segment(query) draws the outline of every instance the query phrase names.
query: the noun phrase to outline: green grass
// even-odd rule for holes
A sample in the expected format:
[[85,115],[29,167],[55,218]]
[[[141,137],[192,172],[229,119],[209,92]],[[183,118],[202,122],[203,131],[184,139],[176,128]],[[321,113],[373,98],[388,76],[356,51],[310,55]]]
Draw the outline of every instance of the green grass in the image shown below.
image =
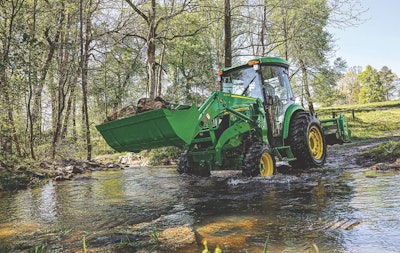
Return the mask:
[[377,110],[357,112],[355,114],[355,118],[352,117],[352,115],[345,114],[347,118],[349,126],[352,132],[353,137],[361,139],[378,137],[387,134],[393,133],[397,131],[397,135],[399,135],[400,127],[399,118],[400,120],[400,108],[392,108],[385,110]]
[[364,152],[362,154],[366,159],[370,159],[379,162],[391,162],[400,157],[400,141],[389,140],[391,136],[400,136],[400,100],[390,101],[359,105],[343,106],[324,108],[320,108],[316,111],[320,119],[325,119],[331,117],[332,113],[345,115],[350,129],[352,132],[352,139],[361,139],[385,137],[389,139],[381,144]]
[[[332,112],[336,112],[336,115],[343,114],[345,115],[348,122],[349,127],[352,132],[352,137],[355,139],[362,139],[379,137],[386,134],[400,135],[400,125],[399,121],[400,117],[400,101],[389,101],[393,103],[386,102],[370,104],[377,107],[370,107],[363,105],[367,107],[360,107],[360,105],[351,106],[347,106],[345,110],[343,108],[335,110],[334,108],[322,108],[317,110],[317,113],[320,119],[325,119],[331,117]],[[354,110],[354,115],[352,111],[352,110]]]
[[386,108],[384,107],[395,108],[400,108],[400,100],[394,100],[392,101],[378,102],[365,104],[345,105],[339,106],[325,107],[321,107],[317,109],[319,111],[329,113],[333,111],[343,111],[360,110],[371,109],[371,108],[375,109]]
[[400,141],[389,141],[381,144],[366,151],[361,154],[365,159],[369,159],[373,160],[377,162],[393,162],[398,158],[400,158]]
[[263,253],[267,253],[267,251],[269,240],[269,235],[268,235],[265,242],[264,246]]

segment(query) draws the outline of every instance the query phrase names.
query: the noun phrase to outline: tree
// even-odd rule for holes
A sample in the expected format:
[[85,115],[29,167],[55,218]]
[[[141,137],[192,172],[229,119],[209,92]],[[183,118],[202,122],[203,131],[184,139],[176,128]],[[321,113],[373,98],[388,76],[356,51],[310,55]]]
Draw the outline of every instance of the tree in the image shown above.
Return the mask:
[[[156,80],[157,67],[161,69],[162,65],[156,59],[157,41],[170,40],[179,37],[187,37],[192,36],[200,31],[203,28],[197,28],[193,31],[186,31],[186,33],[182,33],[182,31],[170,30],[169,22],[171,22],[180,15],[190,10],[191,6],[191,0],[186,0],[174,2],[174,0],[168,5],[161,6],[157,4],[156,0],[151,0],[150,6],[136,4],[130,0],[125,0],[133,10],[142,20],[141,25],[144,29],[139,29],[133,34],[128,35],[130,36],[134,36],[143,40],[146,44],[147,69],[148,87],[148,93],[149,97],[153,98],[159,95],[159,89],[157,89],[161,80]],[[161,52],[161,58],[163,56]]]
[[386,66],[384,66],[379,72],[379,76],[384,90],[385,96],[385,100],[389,100],[395,87],[394,84],[395,79],[397,78],[396,74],[393,73],[391,69],[390,69]]
[[358,95],[360,91],[360,84],[358,78],[358,74],[361,73],[361,67],[351,67],[348,72],[343,75],[343,77],[338,80],[338,88],[340,93],[339,98],[338,104],[357,104],[358,102]]
[[231,67],[232,65],[232,40],[231,21],[232,17],[231,12],[231,7],[230,0],[224,0],[224,28],[225,34],[224,32],[225,57],[225,67]]
[[272,13],[270,18],[275,24],[277,32],[275,41],[280,42],[277,48],[281,55],[285,56],[287,60],[291,59],[297,69],[301,76],[301,82],[302,98],[305,98],[310,111],[314,112],[313,102],[311,94],[310,80],[313,78],[319,66],[323,65],[327,60],[326,56],[331,50],[331,35],[325,29],[328,19],[330,10],[325,0],[287,1],[272,1],[276,7]]
[[16,29],[23,26],[24,19],[22,12],[24,5],[24,0],[12,0],[8,1],[0,1],[1,18],[0,19],[0,106],[0,157],[9,158],[15,154],[19,157],[23,156],[20,144],[20,138],[18,135],[14,116],[15,112],[15,108],[19,108],[20,100],[15,99],[23,94],[23,88],[17,83],[21,81],[21,71],[15,70],[14,66],[19,66],[24,60],[20,51],[19,50],[20,35],[24,34],[24,30],[20,30]]
[[359,95],[359,102],[360,104],[385,101],[386,97],[386,93],[378,72],[378,71],[371,66],[367,65],[365,70],[358,75],[358,80],[360,81],[361,87]]
[[337,80],[343,77],[344,70],[346,69],[346,63],[342,58],[337,58],[334,62],[333,66],[322,66],[316,75],[311,84],[314,89],[314,94],[313,94],[315,102],[323,106],[328,106],[333,105],[337,103],[340,97],[340,93],[337,86]]

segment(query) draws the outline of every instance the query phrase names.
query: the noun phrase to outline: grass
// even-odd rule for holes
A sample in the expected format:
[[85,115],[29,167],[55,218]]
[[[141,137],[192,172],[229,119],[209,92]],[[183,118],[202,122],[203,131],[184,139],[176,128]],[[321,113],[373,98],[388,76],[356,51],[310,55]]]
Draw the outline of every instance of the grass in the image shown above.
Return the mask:
[[325,107],[321,107],[316,110],[326,113],[337,112],[344,112],[354,110],[358,111],[361,110],[373,109],[392,108],[400,108],[400,100],[392,100],[394,101],[389,101],[370,103],[365,104],[345,105],[339,106]]
[[269,235],[268,235],[265,242],[264,246],[263,253],[267,253],[267,251],[269,240]]
[[36,246],[34,250],[34,253],[46,253],[47,251],[46,250],[46,246],[42,245],[43,246]]
[[361,154],[365,159],[370,159],[377,162],[393,162],[398,158],[400,158],[400,141],[389,141],[381,144],[366,151]]
[[130,241],[129,237],[126,234],[124,238],[121,238],[120,242],[118,243],[117,248],[121,249],[126,248],[127,248],[135,246],[135,244],[134,243]]
[[83,253],[87,253],[86,239],[84,235],[82,240],[83,246]]
[[[354,112],[354,119],[352,114],[351,109],[344,112],[339,110],[337,114],[341,113],[345,115],[348,122],[349,127],[352,132],[352,137],[356,139],[374,138],[393,132],[398,131],[397,135],[400,135],[400,125],[399,121],[400,117],[400,107],[377,107],[376,109],[362,110]],[[317,110],[320,119],[325,119],[331,117],[331,113],[327,113],[327,111],[323,110]]]
[[390,137],[395,136],[400,136],[400,100],[393,101],[389,101],[359,105],[343,106],[324,108],[320,108],[316,111],[320,119],[330,118],[333,113],[345,115],[350,129],[352,132],[352,139],[361,139],[385,137],[389,140],[381,144],[364,152],[362,155],[367,159],[371,159],[377,162],[382,162],[393,161],[400,157],[400,141],[390,140]]

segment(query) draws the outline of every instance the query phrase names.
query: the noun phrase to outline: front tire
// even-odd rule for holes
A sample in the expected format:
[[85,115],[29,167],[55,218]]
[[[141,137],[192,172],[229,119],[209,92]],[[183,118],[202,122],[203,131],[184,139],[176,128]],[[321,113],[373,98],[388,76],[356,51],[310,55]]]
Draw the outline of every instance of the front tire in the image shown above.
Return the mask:
[[185,153],[182,153],[179,159],[177,171],[180,174],[189,174],[201,176],[206,177],[210,176],[210,169],[205,167],[196,167],[192,164],[189,161],[187,152],[183,152]]
[[262,175],[260,176],[273,176],[276,172],[276,165],[275,158],[269,146],[261,143],[255,143],[249,147],[246,153],[243,161],[242,170],[242,175],[250,177]]
[[314,114],[302,111],[295,113],[292,117],[290,124],[288,141],[296,160],[291,162],[292,167],[302,169],[308,169],[314,167],[319,167],[323,166],[326,160],[327,147],[320,123]]

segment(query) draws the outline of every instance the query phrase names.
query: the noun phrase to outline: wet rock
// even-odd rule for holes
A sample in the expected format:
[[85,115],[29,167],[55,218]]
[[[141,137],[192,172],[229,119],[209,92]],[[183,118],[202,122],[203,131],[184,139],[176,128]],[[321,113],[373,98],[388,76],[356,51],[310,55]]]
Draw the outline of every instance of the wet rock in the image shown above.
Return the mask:
[[38,165],[39,168],[46,170],[50,170],[55,168],[55,165],[50,163],[44,162],[40,162]]
[[33,176],[38,178],[41,179],[45,178],[47,176],[43,173],[41,173],[36,171],[32,171],[28,174],[34,175]]
[[388,164],[383,163],[379,163],[375,165],[375,169],[378,170],[383,170],[381,171],[389,170],[389,168]]
[[171,250],[184,247],[186,246],[193,245],[196,241],[196,237],[194,231],[188,226],[180,226],[178,227],[174,227],[165,229],[165,230],[160,233],[158,238],[162,248]]
[[75,174],[82,174],[84,172],[83,168],[75,166],[74,166],[72,170],[72,173]]
[[120,164],[128,166],[147,166],[148,164],[148,160],[143,157],[142,155],[133,153],[127,153],[127,154],[120,156],[118,162]]
[[67,180],[66,177],[65,179],[63,175],[59,175],[55,177],[54,180],[57,181],[63,181]]
[[82,161],[82,166],[84,169],[91,168],[96,168],[101,166],[101,164],[95,162],[89,161],[84,161],[83,163]]
[[395,170],[400,170],[400,158],[397,158],[395,162],[390,164],[388,163],[379,163],[369,167],[370,170],[382,171]]
[[121,168],[122,167],[118,164],[112,163],[107,163],[106,166],[106,168],[113,169]]
[[68,165],[70,166],[67,166],[62,170],[68,173],[72,173],[72,172],[74,168],[74,166],[72,165]]
[[198,228],[196,231],[199,237],[198,239],[201,241],[206,240],[211,245],[222,245],[226,244],[235,247],[239,247],[245,244],[247,239],[245,234],[250,234],[256,224],[257,220],[251,217],[232,217],[230,218],[226,218],[222,220],[218,220],[210,223]]

